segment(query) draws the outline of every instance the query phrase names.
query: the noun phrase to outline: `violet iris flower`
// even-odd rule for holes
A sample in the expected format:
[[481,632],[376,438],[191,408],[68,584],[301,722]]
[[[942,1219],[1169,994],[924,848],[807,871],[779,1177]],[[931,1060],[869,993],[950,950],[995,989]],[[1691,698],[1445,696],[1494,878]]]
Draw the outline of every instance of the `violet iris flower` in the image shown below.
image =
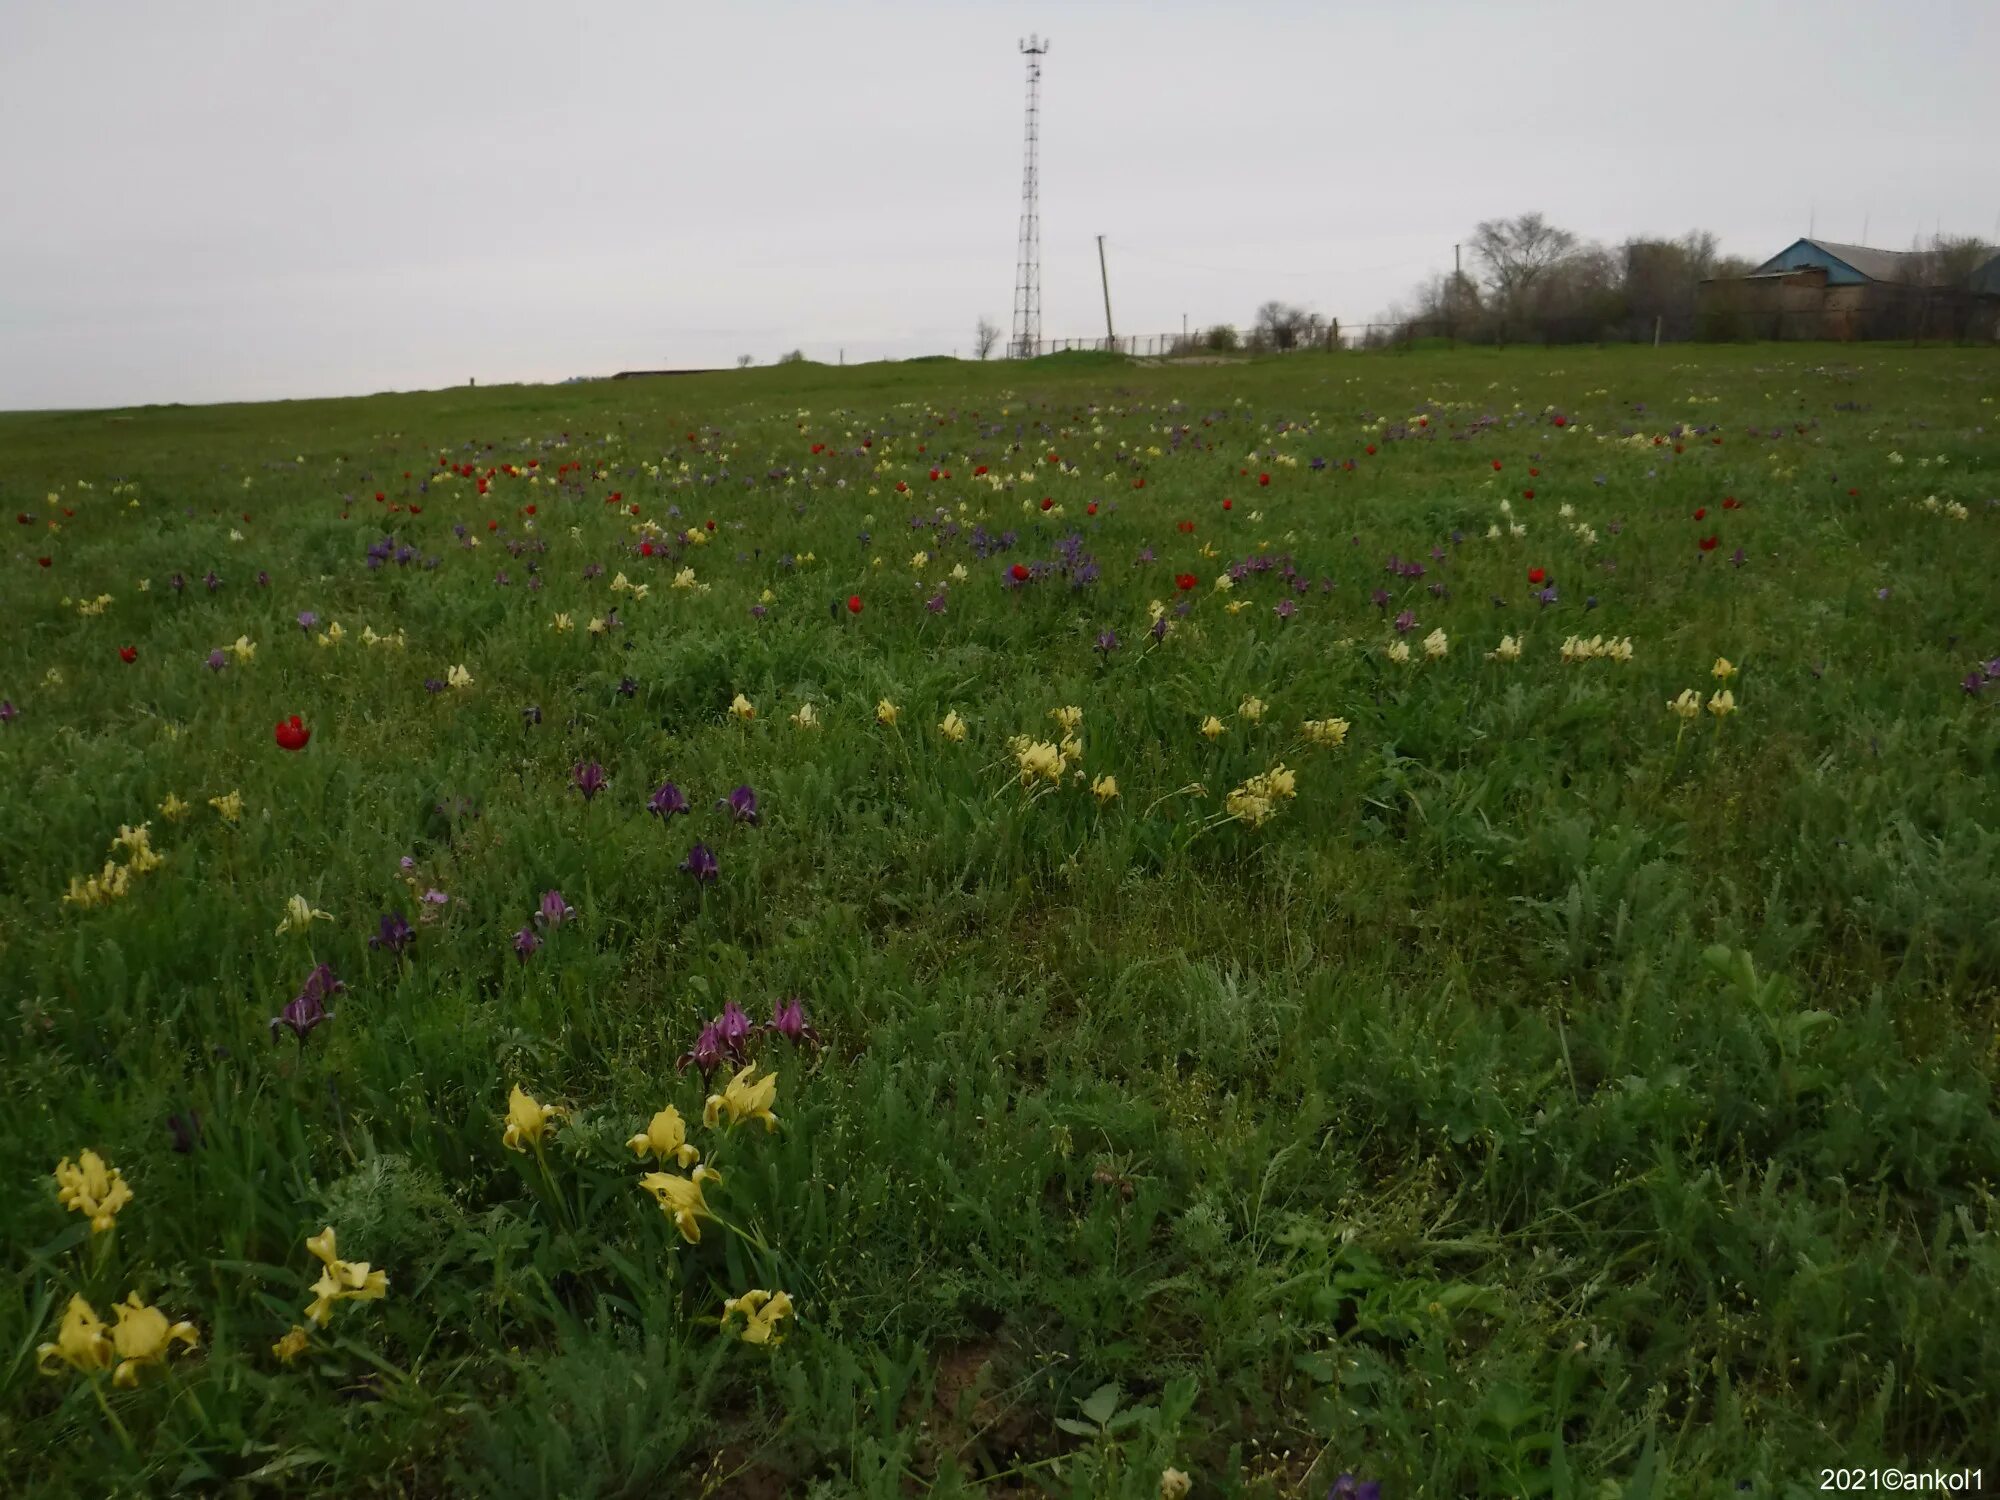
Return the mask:
[[513,945],[518,957],[524,962],[542,945],[542,940],[531,926],[525,926],[515,934]]
[[662,784],[648,800],[648,810],[664,819],[674,814],[687,814],[690,810],[690,805],[686,797],[676,785],[670,781]]
[[792,997],[786,1000],[775,1002],[769,1029],[795,1044],[808,1042],[816,1046],[820,1043],[818,1035],[806,1020],[800,998]]
[[541,896],[536,920],[550,928],[554,928],[575,915],[573,909],[566,903],[559,890],[550,889]]
[[701,843],[696,842],[680,867],[699,883],[712,883],[718,879],[719,863],[714,853]]
[[593,761],[576,763],[572,770],[572,781],[588,802],[606,785],[608,779],[601,764]]
[[400,955],[408,944],[414,940],[414,932],[402,913],[398,911],[384,914],[379,918],[379,932],[368,939],[369,947]]
[[693,1047],[678,1060],[677,1069],[683,1072],[691,1064],[698,1066],[706,1080],[720,1064],[723,1050],[717,1023],[711,1022],[703,1027]]
[[321,963],[311,971],[300,992],[270,1023],[274,1042],[281,1028],[289,1027],[301,1045],[313,1030],[332,1017],[333,1012],[325,1004],[327,998],[345,989],[344,983],[337,978],[331,966]]
[[725,799],[717,799],[716,808],[728,810],[735,822],[756,826],[759,820],[758,803],[756,795],[748,785],[737,786]]

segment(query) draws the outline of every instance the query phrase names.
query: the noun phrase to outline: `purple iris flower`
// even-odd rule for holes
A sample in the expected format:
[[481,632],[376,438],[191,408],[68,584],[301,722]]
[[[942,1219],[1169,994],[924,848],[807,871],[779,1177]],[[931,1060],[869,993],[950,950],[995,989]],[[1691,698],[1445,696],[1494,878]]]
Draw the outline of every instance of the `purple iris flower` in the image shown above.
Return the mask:
[[1328,1492],[1327,1500],[1381,1500],[1381,1482],[1373,1480],[1360,1481],[1352,1473],[1343,1473],[1336,1480]]
[[795,996],[786,1000],[774,1002],[773,1014],[767,1028],[796,1045],[802,1042],[819,1045],[819,1036],[806,1020],[801,999]]
[[1559,602],[1559,595],[1555,586],[1551,585],[1535,593],[1534,597],[1545,607]]
[[289,1027],[302,1045],[313,1029],[331,1018],[333,1013],[324,1003],[329,997],[345,989],[344,983],[337,978],[331,966],[321,963],[311,971],[300,992],[270,1023],[274,1042],[281,1028]]
[[677,1069],[683,1072],[691,1064],[701,1068],[705,1081],[721,1063],[723,1048],[718,1023],[710,1022],[702,1028],[693,1047],[678,1060]]
[[714,853],[698,841],[692,847],[680,868],[693,877],[699,883],[712,883],[718,879],[719,863]]
[[687,814],[690,810],[690,805],[686,797],[674,783],[669,781],[662,784],[648,800],[648,810],[664,819],[674,814]]
[[380,917],[378,933],[368,939],[369,947],[400,955],[408,944],[414,940],[415,933],[400,911],[384,914]]
[[228,664],[226,655],[221,649],[211,650],[211,652],[206,659],[206,664],[211,671],[220,672],[226,668]]
[[222,578],[211,569],[205,575],[202,581],[211,594],[217,591],[223,584]]
[[549,928],[554,928],[575,915],[558,890],[551,889],[545,892],[540,900],[536,920]]
[[1986,680],[1981,672],[1975,671],[1968,674],[1963,680],[1961,685],[1964,692],[1970,696],[1976,696],[1980,694]]
[[1149,629],[1148,633],[1156,643],[1164,639],[1167,632],[1168,621],[1162,616],[1153,622]]
[[1378,609],[1386,612],[1386,607],[1391,601],[1391,597],[1387,590],[1378,588],[1371,591],[1370,600]]
[[608,779],[601,764],[593,761],[576,763],[572,770],[572,782],[589,802],[606,784]]
[[756,826],[759,820],[758,804],[756,794],[748,785],[737,786],[725,799],[717,799],[716,808],[728,810],[735,822]]
[[446,684],[441,680],[433,677],[425,679],[423,685],[427,692],[434,695],[443,692]]
[[727,1002],[721,1015],[712,1023],[722,1046],[739,1062],[743,1060],[749,1043],[759,1028],[750,1019],[736,1001]]
[[19,709],[9,700],[0,699],[0,723],[10,723],[18,715]]
[[1094,648],[1101,656],[1107,659],[1110,653],[1120,648],[1120,643],[1114,630],[1106,629],[1098,634]]
[[1418,622],[1412,611],[1405,609],[1394,618],[1393,625],[1399,635],[1405,635],[1415,628]]
[[313,610],[307,610],[299,613],[296,618],[298,624],[303,633],[309,633],[318,623],[318,616]]
[[542,939],[534,930],[532,926],[525,926],[514,935],[513,945],[518,957],[524,962],[542,946]]
[[1297,608],[1295,601],[1289,597],[1279,601],[1274,607],[1274,612],[1282,619],[1289,619],[1293,617]]

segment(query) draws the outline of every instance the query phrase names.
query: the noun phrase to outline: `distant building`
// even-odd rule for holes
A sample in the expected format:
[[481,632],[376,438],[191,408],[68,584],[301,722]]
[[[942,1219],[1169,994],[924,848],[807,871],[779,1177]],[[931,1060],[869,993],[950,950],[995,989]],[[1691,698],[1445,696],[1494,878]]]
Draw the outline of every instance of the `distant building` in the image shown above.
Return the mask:
[[1801,238],[1744,276],[1707,279],[1699,285],[1696,321],[1703,337],[1836,340],[1898,339],[1989,340],[2000,334],[2000,256],[1991,257],[1959,285],[1933,285],[1929,273],[1933,261],[1928,255]]

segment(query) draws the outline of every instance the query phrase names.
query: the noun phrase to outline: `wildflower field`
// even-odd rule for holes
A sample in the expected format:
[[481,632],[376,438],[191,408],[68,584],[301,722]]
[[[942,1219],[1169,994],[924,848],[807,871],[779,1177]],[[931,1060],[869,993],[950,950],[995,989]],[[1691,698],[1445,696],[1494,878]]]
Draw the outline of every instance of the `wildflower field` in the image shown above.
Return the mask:
[[37,1495],[1540,1495],[1810,1494],[1827,1466],[1979,1467],[2000,1488],[2000,1123],[2000,363],[1990,351],[1791,347],[1307,355],[1192,369],[1082,359],[825,368],[256,406],[0,416],[0,945],[7,1139],[0,1193],[0,1490]]

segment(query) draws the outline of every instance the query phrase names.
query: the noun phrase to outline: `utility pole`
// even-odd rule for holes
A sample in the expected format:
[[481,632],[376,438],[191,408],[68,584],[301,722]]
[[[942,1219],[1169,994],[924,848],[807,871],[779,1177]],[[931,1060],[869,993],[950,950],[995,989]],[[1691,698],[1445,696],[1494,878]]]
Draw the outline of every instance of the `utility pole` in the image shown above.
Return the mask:
[[1115,353],[1116,347],[1115,334],[1113,330],[1111,306],[1108,288],[1108,272],[1106,268],[1104,244],[1104,236],[1101,234],[1096,237],[1100,261],[1100,273],[1104,299],[1107,334],[1107,351]]
[[1049,49],[1049,41],[1033,35],[1019,43],[1019,52],[1027,57],[1027,77],[1022,204],[1018,241],[1017,278],[1014,301],[1012,351],[1015,357],[1028,358],[1039,354],[1041,318],[1038,188],[1039,96],[1042,57]]
[[1460,243],[1454,243],[1454,273],[1450,297],[1447,307],[1448,319],[1448,336],[1451,347],[1455,348],[1457,312],[1462,290],[1461,247]]

